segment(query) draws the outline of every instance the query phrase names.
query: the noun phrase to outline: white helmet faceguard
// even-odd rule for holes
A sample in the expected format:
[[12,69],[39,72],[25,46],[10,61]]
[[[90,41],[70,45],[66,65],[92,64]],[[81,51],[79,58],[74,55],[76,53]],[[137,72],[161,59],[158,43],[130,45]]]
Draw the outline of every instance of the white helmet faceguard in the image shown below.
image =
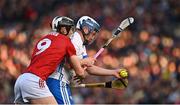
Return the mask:
[[74,26],[74,20],[73,20],[69,18],[64,16],[60,17],[61,16],[57,16],[52,20],[51,27],[53,31],[59,31],[57,30],[61,27],[59,26]]

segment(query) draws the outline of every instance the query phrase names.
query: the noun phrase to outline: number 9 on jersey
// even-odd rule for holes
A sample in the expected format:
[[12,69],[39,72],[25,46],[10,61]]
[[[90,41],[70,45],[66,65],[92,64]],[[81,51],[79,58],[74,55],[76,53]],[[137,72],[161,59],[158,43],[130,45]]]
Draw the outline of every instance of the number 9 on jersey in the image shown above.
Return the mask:
[[44,39],[40,41],[39,42],[37,45],[37,49],[40,51],[36,52],[35,56],[36,55],[37,55],[41,53],[46,50],[46,49],[50,47],[51,43],[51,40],[47,38]]

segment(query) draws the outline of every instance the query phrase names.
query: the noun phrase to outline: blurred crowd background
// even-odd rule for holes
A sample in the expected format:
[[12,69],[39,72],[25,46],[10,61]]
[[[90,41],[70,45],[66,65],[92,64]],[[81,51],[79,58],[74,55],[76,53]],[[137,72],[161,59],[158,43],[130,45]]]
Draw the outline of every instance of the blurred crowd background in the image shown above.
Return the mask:
[[[97,39],[92,45],[88,47],[88,54],[92,57],[111,36],[111,33],[114,28],[117,27],[122,20],[130,16],[135,17],[135,23],[122,32],[121,36],[113,41],[110,45],[97,60],[96,65],[106,68],[116,69],[122,67],[127,69],[129,73],[129,84],[127,89],[122,90],[95,88],[86,88],[72,89],[75,103],[80,104],[100,104],[139,103],[180,104],[180,0],[34,0],[36,1],[28,0],[0,0],[0,103],[13,103],[14,97],[14,93],[13,89],[16,79],[20,74],[29,64],[34,45],[39,38],[51,31],[49,23],[50,23],[54,16],[68,16],[72,18],[76,21],[83,15],[87,15],[94,18],[101,24],[101,30]],[[106,77],[88,76],[84,83],[99,82],[104,82],[114,79],[111,77]]]

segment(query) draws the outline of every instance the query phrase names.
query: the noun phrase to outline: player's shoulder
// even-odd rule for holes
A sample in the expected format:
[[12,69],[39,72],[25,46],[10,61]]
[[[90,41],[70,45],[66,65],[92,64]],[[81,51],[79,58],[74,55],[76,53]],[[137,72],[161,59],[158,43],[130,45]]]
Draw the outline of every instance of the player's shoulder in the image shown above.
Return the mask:
[[72,36],[71,35],[71,39],[82,40],[80,34],[78,32],[74,32]]
[[75,42],[77,44],[83,44],[83,42],[79,33],[77,32],[75,32],[70,38],[72,42]]
[[51,32],[45,36],[47,37],[51,38],[50,37],[57,40],[70,40],[68,36],[55,32]]

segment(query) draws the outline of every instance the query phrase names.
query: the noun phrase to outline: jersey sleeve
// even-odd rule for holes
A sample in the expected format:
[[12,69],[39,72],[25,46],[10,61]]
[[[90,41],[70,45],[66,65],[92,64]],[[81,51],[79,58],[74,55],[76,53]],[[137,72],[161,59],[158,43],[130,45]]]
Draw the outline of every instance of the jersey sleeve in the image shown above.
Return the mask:
[[73,55],[76,55],[76,51],[73,45],[70,40],[71,39],[68,39],[67,44],[67,48],[66,49],[68,58],[69,57]]
[[72,40],[71,38],[71,41],[75,48],[77,56],[78,54],[79,56],[79,54],[80,50],[79,52],[80,48],[80,44],[81,45],[78,40],[77,40],[73,38]]

